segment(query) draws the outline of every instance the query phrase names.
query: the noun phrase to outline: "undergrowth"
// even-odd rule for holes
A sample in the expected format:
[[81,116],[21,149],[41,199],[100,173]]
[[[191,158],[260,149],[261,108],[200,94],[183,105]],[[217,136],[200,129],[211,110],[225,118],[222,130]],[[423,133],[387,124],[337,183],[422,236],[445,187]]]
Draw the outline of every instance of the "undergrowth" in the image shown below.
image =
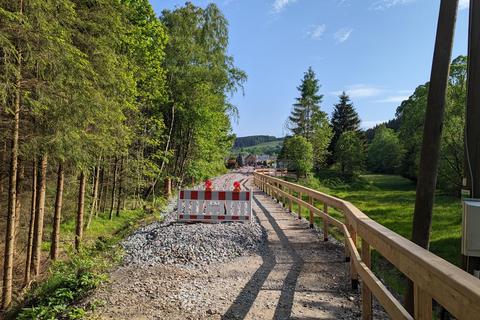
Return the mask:
[[[75,252],[70,245],[66,250],[66,258],[53,263],[50,267],[49,274],[46,280],[33,284],[23,299],[22,303],[13,308],[7,315],[7,319],[17,319],[24,320],[29,319],[47,320],[60,319],[71,320],[84,318],[88,311],[93,311],[97,306],[97,302],[90,303],[85,306],[80,306],[79,302],[86,297],[101,284],[108,280],[108,270],[120,262],[123,256],[123,252],[119,242],[133,231],[138,228],[141,223],[147,223],[158,218],[159,207],[154,210],[130,210],[121,212],[121,216],[112,221],[108,221],[108,215],[102,214],[94,221],[85,235],[84,244],[80,252]],[[67,221],[63,226],[64,231],[72,227]],[[162,199],[158,204],[165,205],[166,201]]]

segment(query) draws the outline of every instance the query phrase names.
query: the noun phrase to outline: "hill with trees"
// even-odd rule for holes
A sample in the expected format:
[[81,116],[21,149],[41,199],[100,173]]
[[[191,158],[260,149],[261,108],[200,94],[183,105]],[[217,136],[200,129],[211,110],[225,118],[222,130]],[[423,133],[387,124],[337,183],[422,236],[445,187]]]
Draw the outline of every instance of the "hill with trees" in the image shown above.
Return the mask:
[[235,140],[233,147],[234,149],[245,148],[255,146],[261,144],[267,143],[269,142],[280,141],[284,138],[278,138],[274,136],[262,135],[255,135],[253,136],[237,137]]
[[279,155],[281,148],[284,138],[278,138],[273,136],[261,135],[256,135],[254,136],[249,136],[236,138],[232,151],[233,154],[256,154]]

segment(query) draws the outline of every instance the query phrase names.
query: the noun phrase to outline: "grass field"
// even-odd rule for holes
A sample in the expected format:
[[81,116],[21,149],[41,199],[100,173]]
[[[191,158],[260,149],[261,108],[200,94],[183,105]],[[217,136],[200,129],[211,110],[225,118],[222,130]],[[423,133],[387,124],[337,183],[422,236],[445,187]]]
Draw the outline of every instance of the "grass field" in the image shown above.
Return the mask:
[[[363,175],[354,182],[346,183],[335,177],[335,172],[327,171],[320,176],[303,179],[298,183],[349,201],[361,210],[371,218],[406,238],[410,238],[415,199],[415,185],[410,181],[399,176],[391,175]],[[461,204],[460,199],[438,192],[436,196],[431,233],[430,250],[436,254],[456,265],[460,265],[461,221]],[[398,272],[386,265],[381,270],[377,270],[390,286],[398,291],[403,291],[403,282]],[[374,254],[374,261],[379,258]],[[306,210],[303,215],[309,215]]]
[[272,141],[258,144],[253,146],[241,148],[236,148],[232,150],[233,153],[237,153],[241,152],[251,154],[277,154],[280,152],[282,144],[283,144],[283,140],[274,140],[276,141]]

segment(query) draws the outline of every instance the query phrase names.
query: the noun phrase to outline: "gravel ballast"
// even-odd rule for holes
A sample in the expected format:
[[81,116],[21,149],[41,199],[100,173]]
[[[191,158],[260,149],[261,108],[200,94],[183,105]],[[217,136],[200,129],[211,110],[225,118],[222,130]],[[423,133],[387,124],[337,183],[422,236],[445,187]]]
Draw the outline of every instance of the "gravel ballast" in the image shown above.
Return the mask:
[[[163,214],[163,221],[154,223],[138,230],[121,244],[127,253],[124,259],[124,265],[147,265],[152,266],[158,264],[194,266],[211,264],[217,262],[225,262],[243,256],[260,253],[266,240],[266,234],[254,217],[251,222],[241,223],[220,223],[210,224],[198,223],[192,224],[176,222],[176,202],[172,201]],[[230,174],[223,178],[213,180],[214,190],[232,190],[234,181],[241,181],[246,176],[241,172]]]

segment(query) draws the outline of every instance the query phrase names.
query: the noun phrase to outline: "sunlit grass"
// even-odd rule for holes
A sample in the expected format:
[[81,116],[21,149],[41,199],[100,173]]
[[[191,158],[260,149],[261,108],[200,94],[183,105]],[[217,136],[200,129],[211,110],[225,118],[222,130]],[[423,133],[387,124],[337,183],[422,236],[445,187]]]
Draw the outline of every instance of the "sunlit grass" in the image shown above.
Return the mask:
[[[318,176],[301,179],[298,183],[334,196],[341,198],[350,202],[371,218],[390,229],[408,239],[411,237],[412,223],[415,199],[415,187],[414,183],[400,176],[371,174],[363,175],[351,182],[343,182],[334,171],[328,170]],[[439,191],[436,195],[431,232],[430,250],[437,255],[460,267],[461,261],[460,249],[461,241],[461,204],[460,199],[447,195]],[[398,292],[403,292],[404,282],[399,272],[384,260],[379,258],[378,253],[373,253],[373,260],[376,271],[387,284]],[[343,217],[340,212],[330,209],[329,213],[336,218],[343,221]],[[337,239],[342,240],[341,233],[333,229],[330,233]],[[321,229],[322,225],[321,219],[316,218],[315,222]],[[308,210],[304,208],[301,216],[308,217]],[[294,206],[294,211],[298,212],[298,207]]]

